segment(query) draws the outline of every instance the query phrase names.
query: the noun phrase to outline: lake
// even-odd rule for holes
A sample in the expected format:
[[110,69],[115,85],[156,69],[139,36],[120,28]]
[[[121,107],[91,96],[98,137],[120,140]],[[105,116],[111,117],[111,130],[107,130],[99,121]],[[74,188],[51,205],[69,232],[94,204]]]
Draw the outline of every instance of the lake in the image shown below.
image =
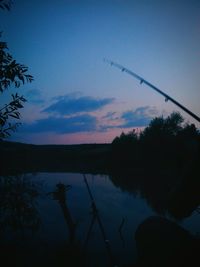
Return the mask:
[[194,236],[199,235],[200,215],[196,209],[187,216],[177,219],[164,207],[156,209],[156,200],[151,200],[153,193],[150,198],[137,185],[134,190],[126,190],[126,186],[116,182],[115,178],[108,175],[99,175],[85,174],[86,180],[83,175],[78,173],[37,173],[35,174],[26,174],[15,176],[1,177],[1,203],[0,224],[1,250],[10,266],[15,262],[15,266],[86,266],[90,267],[105,266],[136,266],[138,254],[136,246],[135,233],[138,228],[145,220],[151,216],[160,216],[167,219],[184,229]]

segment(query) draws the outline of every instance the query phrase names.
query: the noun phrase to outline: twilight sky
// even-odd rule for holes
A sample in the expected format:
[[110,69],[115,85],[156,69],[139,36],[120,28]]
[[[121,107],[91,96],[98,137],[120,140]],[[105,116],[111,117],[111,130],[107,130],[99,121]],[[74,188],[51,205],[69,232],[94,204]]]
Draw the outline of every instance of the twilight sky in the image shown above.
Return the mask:
[[[15,0],[11,12],[0,11],[1,29],[3,33],[2,39],[7,42],[10,52],[18,62],[27,65],[35,80],[32,84],[23,86],[19,90],[28,100],[22,112],[22,124],[17,133],[13,133],[12,140],[29,143],[42,144],[56,143],[60,144],[109,142],[123,131],[127,132],[134,128],[145,127],[153,117],[160,115],[166,116],[172,111],[179,111],[188,121],[200,125],[170,102],[165,102],[163,97],[140,83],[132,77],[103,62],[103,58],[108,58],[132,70],[152,83],[200,116],[200,87],[200,1],[196,0],[64,0]],[[8,101],[10,93],[15,91],[14,88],[1,95],[1,105]]]

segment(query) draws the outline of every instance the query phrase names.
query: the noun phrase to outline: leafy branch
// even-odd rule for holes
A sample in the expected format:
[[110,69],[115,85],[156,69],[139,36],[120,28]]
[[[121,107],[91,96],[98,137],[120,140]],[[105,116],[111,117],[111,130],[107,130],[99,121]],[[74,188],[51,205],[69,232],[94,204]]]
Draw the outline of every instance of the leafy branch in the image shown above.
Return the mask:
[[8,48],[6,42],[0,42],[0,91],[1,93],[12,85],[13,85],[17,88],[18,88],[23,84],[26,82],[32,82],[34,77],[26,73],[28,69],[25,65],[24,65],[17,63],[9,53],[7,52]]
[[[0,41],[0,94],[1,94],[12,86],[18,88],[27,82],[33,82],[33,76],[28,74],[27,73],[28,69],[25,65],[17,63],[16,61],[8,51],[7,43]],[[15,132],[20,124],[20,123],[13,121],[20,119],[20,114],[19,109],[23,108],[23,103],[27,101],[23,96],[19,96],[17,93],[11,95],[13,99],[9,103],[2,107],[0,107],[0,139],[8,138],[11,134],[11,132]],[[0,0],[0,8],[4,8],[8,9],[8,6],[4,2]],[[1,38],[1,32],[0,35]]]
[[9,11],[11,7],[12,3],[12,0],[6,0],[8,1],[4,0],[0,0],[0,8],[4,10],[8,10]]
[[15,96],[13,93],[12,96],[12,101],[0,109],[0,139],[3,139],[9,137],[11,131],[15,132],[20,124],[20,123],[13,122],[15,123],[7,122],[10,121],[10,118],[19,120],[20,118],[20,112],[17,110],[23,108],[23,103],[27,101],[26,100],[23,96],[19,96],[16,92]]

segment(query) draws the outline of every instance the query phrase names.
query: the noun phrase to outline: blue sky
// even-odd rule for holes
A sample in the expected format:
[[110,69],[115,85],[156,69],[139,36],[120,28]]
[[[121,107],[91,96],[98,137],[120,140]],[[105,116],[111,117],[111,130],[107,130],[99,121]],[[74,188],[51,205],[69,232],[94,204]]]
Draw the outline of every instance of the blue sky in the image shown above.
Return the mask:
[[[200,92],[199,88],[200,80],[200,1],[188,0],[143,0],[139,1],[119,0],[106,1],[88,0],[77,1],[60,0],[56,1],[22,0],[16,0],[10,12],[1,11],[0,16],[3,40],[7,41],[10,51],[18,62],[28,65],[30,74],[34,76],[35,80],[32,84],[23,86],[19,91],[29,100],[22,112],[23,126],[12,136],[12,140],[33,143],[89,143],[110,142],[117,135],[124,131],[129,131],[134,127],[138,128],[146,126],[152,118],[158,115],[166,115],[173,111],[180,111],[185,118],[191,122],[197,123],[171,103],[165,102],[163,97],[144,85],[140,85],[138,81],[103,62],[103,58],[109,58],[127,67],[145,78],[176,99],[195,113],[200,116]],[[2,103],[6,102],[14,88],[1,95]]]

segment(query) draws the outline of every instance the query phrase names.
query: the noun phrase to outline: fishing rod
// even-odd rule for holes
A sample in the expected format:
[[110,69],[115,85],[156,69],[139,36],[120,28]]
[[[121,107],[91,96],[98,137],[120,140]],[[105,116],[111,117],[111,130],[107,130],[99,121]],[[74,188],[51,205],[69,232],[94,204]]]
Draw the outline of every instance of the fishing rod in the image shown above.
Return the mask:
[[83,174],[84,181],[86,185],[88,193],[90,197],[92,205],[93,215],[94,216],[92,221],[90,227],[86,241],[87,244],[89,237],[90,232],[95,221],[96,218],[97,220],[97,221],[99,225],[103,238],[106,248],[107,249],[110,260],[111,266],[117,267],[117,265],[115,263],[111,249],[109,241],[106,236],[106,234],[100,217],[96,205],[94,198],[91,191],[85,174]]
[[145,84],[165,97],[165,101],[167,102],[168,100],[175,104],[176,105],[187,113],[199,122],[200,122],[200,117],[199,117],[184,106],[174,99],[165,93],[149,82],[143,78],[132,71],[119,64],[114,62],[107,59],[104,59],[104,63],[105,62],[120,69],[123,72],[125,72],[129,74],[134,77],[140,81],[140,84],[144,83]]

